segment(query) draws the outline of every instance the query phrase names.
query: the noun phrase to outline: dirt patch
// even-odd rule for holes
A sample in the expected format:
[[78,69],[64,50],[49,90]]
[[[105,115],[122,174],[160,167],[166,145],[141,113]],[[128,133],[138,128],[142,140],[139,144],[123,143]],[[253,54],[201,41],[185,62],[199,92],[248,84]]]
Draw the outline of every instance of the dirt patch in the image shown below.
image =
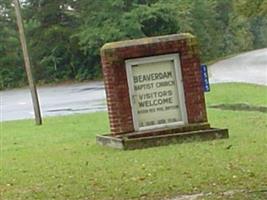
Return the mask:
[[207,196],[203,193],[198,193],[200,194],[185,195],[178,196],[170,200],[197,200],[201,197]]
[[[218,193],[217,195],[222,198],[227,199],[232,199],[234,198],[236,194],[240,194],[241,193],[245,194],[250,198],[251,196],[251,199],[267,199],[267,189],[265,189],[261,190],[250,191],[242,190],[231,190],[223,192]],[[215,194],[210,192],[211,193],[201,193],[195,194],[181,195],[169,200],[202,200],[206,198],[210,199]]]

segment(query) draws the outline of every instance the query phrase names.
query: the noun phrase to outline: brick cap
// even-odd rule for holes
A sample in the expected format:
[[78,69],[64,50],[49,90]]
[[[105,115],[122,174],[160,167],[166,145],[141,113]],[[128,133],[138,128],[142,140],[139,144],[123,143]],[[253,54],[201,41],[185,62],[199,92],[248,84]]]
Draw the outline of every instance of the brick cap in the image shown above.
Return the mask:
[[177,34],[161,36],[153,37],[149,37],[138,39],[121,41],[117,42],[107,43],[103,46],[102,45],[101,51],[105,51],[106,50],[122,48],[141,45],[147,44],[151,44],[163,42],[174,41],[180,40],[195,39],[195,38],[196,37],[189,33],[180,33],[182,34]]

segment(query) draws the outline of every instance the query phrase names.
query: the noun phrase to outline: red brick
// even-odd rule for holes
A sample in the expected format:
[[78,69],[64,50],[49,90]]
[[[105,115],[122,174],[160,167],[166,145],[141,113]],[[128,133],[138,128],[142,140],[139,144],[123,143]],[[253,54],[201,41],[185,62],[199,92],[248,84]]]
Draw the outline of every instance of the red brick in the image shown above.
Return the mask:
[[172,36],[159,39],[151,39],[149,43],[139,40],[130,43],[126,42],[114,43],[109,47],[107,46],[102,48],[101,53],[102,68],[103,72],[108,104],[108,108],[111,132],[115,134],[125,133],[134,131],[131,110],[125,66],[125,60],[135,58],[141,57],[154,56],[163,54],[178,53],[180,54],[181,65],[185,94],[185,100],[189,123],[206,122],[207,120],[204,95],[202,90],[200,68],[199,50],[197,44],[191,39],[185,38],[178,36]]

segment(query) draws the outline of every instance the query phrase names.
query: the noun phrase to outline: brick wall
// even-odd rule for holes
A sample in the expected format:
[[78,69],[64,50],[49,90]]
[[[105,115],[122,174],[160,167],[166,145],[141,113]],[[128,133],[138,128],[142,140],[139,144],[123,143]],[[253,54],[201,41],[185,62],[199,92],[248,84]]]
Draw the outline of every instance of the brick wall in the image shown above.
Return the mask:
[[204,94],[202,89],[200,65],[199,52],[196,39],[195,37],[189,34],[178,34],[166,36],[156,37],[125,41],[105,44],[101,49],[102,67],[107,98],[107,102],[109,117],[111,132],[113,134],[129,133],[134,131],[131,107],[126,73],[125,60],[130,59],[144,57],[161,55],[175,53],[179,53],[180,57],[182,74],[184,87],[186,108],[187,110],[188,123],[191,124],[207,122]]

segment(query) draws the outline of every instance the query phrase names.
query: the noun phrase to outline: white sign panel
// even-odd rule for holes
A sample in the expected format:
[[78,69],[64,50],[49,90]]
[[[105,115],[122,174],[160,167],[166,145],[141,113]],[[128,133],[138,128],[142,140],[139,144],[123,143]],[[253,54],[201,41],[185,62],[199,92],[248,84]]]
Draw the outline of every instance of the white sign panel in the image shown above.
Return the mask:
[[164,127],[173,126],[186,123],[187,122],[184,102],[183,88],[181,78],[180,63],[178,54],[170,54],[172,55],[159,56],[127,60],[126,62],[128,83],[130,87],[130,93],[135,130],[141,130]]

